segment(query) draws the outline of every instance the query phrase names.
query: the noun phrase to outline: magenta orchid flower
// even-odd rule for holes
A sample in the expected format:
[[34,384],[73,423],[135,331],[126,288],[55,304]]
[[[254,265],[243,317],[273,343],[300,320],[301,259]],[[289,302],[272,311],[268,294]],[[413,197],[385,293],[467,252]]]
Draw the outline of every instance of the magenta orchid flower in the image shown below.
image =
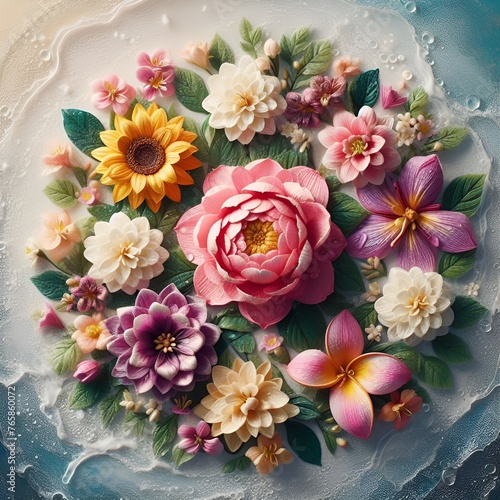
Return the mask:
[[402,105],[407,102],[407,97],[401,96],[396,90],[392,89],[392,86],[387,86],[381,85],[381,95],[382,105],[385,110],[392,107],[396,107]]
[[419,267],[425,272],[435,271],[438,250],[453,253],[468,251],[476,248],[477,244],[469,218],[464,214],[440,209],[441,205],[434,203],[443,188],[443,171],[436,155],[411,158],[402,170],[398,180],[389,175],[381,186],[369,185],[357,191],[358,198],[362,206],[371,212],[348,239],[347,251],[353,257],[363,259],[375,256],[381,259],[386,257],[394,248],[399,247],[397,266],[408,270],[414,267]]
[[300,353],[291,361],[287,368],[289,375],[296,381],[305,386],[316,388],[330,388],[329,405],[333,417],[344,430],[361,439],[367,439],[371,433],[374,419],[373,405],[369,395],[382,395],[390,393],[398,389],[410,379],[411,373],[405,364],[391,355],[380,353],[372,353],[362,354],[364,343],[363,334],[358,323],[349,311],[345,310],[332,319],[327,329],[325,338],[326,354],[318,349],[307,350]]
[[219,455],[223,450],[223,446],[218,437],[212,438],[210,426],[205,421],[201,421],[195,426],[181,425],[178,430],[178,435],[183,438],[178,444],[178,448],[185,450],[186,453],[191,454],[197,454],[201,450],[210,455]]

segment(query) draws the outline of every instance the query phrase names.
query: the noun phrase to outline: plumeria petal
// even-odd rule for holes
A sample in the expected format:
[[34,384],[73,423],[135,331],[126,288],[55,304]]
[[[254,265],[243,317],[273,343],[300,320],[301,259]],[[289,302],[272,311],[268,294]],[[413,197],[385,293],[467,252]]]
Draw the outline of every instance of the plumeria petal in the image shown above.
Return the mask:
[[328,354],[336,366],[345,368],[351,361],[362,353],[364,346],[364,338],[359,324],[348,310],[344,310],[332,319],[327,329],[325,339],[326,349]]
[[331,387],[337,380],[340,371],[329,356],[321,351],[317,350],[307,350],[300,353],[288,364],[287,369],[289,375],[296,381],[302,385],[310,387],[323,388]]

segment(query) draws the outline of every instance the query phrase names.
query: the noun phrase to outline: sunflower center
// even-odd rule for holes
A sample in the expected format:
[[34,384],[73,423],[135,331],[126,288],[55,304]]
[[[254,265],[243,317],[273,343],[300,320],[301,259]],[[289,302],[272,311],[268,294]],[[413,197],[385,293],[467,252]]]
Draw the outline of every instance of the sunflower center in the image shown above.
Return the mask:
[[175,337],[173,337],[171,333],[167,334],[163,333],[155,339],[154,342],[156,344],[155,349],[158,351],[162,350],[166,354],[169,352],[173,352],[176,346]]
[[361,154],[363,154],[367,147],[367,144],[360,138],[358,138],[351,142],[350,147],[351,154],[354,156]]
[[243,231],[243,235],[247,246],[244,252],[248,255],[252,255],[256,253],[266,254],[268,252],[272,250],[278,249],[278,238],[280,233],[274,230],[272,223],[273,222],[257,220],[248,223],[246,227]]
[[126,153],[126,159],[127,163],[132,170],[139,174],[146,175],[150,175],[155,173],[162,168],[165,163],[165,151],[159,142],[151,137],[139,137],[131,142]]

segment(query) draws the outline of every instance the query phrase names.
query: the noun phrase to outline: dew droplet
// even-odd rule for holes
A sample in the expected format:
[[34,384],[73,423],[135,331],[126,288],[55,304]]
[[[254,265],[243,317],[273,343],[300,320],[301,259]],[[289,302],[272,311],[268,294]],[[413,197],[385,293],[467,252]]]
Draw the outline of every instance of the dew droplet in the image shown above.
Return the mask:
[[466,102],[466,106],[472,111],[477,110],[480,106],[481,103],[479,98],[473,95],[467,97]]
[[440,78],[436,78],[435,82],[437,82],[435,83],[442,87],[444,86],[444,81]]
[[379,58],[383,63],[386,63],[388,60],[388,56],[385,52],[381,52],[383,53],[380,53]]
[[416,12],[417,8],[415,2],[412,1],[408,1],[404,6],[406,10],[410,13],[412,13]]
[[390,63],[395,63],[398,59],[397,54],[394,54],[392,53],[390,54],[388,59]]
[[0,107],[0,114],[3,116],[8,116],[10,112],[9,108],[5,105],[4,105]]
[[492,330],[492,326],[490,322],[488,320],[484,319],[479,322],[479,327],[482,332],[487,333],[491,331]]
[[42,61],[49,61],[51,58],[51,54],[47,49],[43,49],[39,52],[39,56]]
[[421,410],[424,412],[428,412],[430,408],[431,407],[427,404],[426,403],[422,404]]
[[453,467],[451,467],[443,470],[441,477],[444,484],[448,486],[452,486],[455,483],[456,479],[457,469]]
[[398,61],[402,61],[401,62],[405,60],[405,56],[401,54],[400,53],[397,57]]
[[403,79],[408,81],[412,79],[413,77],[413,75],[411,71],[409,70],[404,70],[403,72],[402,70],[402,75]]
[[192,262],[194,259],[194,255],[190,253],[186,255],[187,260],[190,262]]
[[378,44],[376,40],[371,40],[369,43],[369,47],[373,49],[376,49],[378,46]]
[[26,32],[25,36],[28,40],[28,41],[32,42],[36,41],[36,34],[33,32],[31,31],[27,33]]
[[340,53],[338,49],[334,49],[332,53],[333,53],[333,56],[338,56]]
[[70,88],[68,84],[61,84],[59,87],[63,94],[68,94]]
[[496,262],[493,266],[493,267],[495,270],[499,270],[500,268],[500,262]]
[[0,242],[0,251],[1,251],[5,250],[6,246],[5,242]]
[[486,464],[484,467],[485,472],[488,474],[495,474],[496,470],[497,470],[495,465],[491,464]]
[[432,66],[435,62],[433,58],[429,56],[428,55],[425,59],[428,64]]
[[423,43],[427,44],[431,44],[433,43],[435,39],[433,34],[427,31],[424,31],[421,36],[421,39]]

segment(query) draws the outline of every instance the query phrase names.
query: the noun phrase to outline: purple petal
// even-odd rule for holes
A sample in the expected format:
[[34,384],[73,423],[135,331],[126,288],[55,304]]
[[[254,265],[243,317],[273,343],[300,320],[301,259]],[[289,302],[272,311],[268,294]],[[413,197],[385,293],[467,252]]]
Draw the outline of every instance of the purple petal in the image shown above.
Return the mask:
[[123,332],[124,331],[120,331],[120,319],[118,316],[114,316],[105,320],[105,325],[109,332],[113,335],[118,335],[118,334]]
[[330,357],[321,351],[317,350],[307,350],[298,354],[287,366],[287,370],[290,377],[300,384],[308,387],[323,388],[331,387],[336,382],[339,371]]
[[[196,356],[197,363],[196,370],[196,374],[199,375],[209,376],[211,372],[212,363],[210,361],[204,354],[197,353]],[[213,362],[216,363],[216,361]]]
[[137,342],[133,347],[129,363],[134,366],[139,367],[152,366],[153,362],[156,357],[156,353],[154,347],[152,347],[152,343],[141,342]]
[[149,373],[150,367],[148,366],[140,367],[136,367],[132,365],[127,363],[125,367],[125,371],[126,375],[129,379],[134,380],[142,378],[147,375],[148,371]]
[[173,310],[171,312],[176,312],[184,306],[186,306],[187,302],[186,298],[178,290],[174,290],[167,295],[161,302],[166,305]]
[[137,393],[143,393],[148,391],[152,389],[156,385],[157,387],[157,376],[153,371],[149,371],[144,377],[138,380],[134,380],[134,383]]
[[188,371],[190,372],[179,372],[176,376],[174,380],[172,382],[177,390],[181,390],[185,392],[189,392],[188,391],[185,386],[189,386],[193,382],[194,376],[193,371]]
[[171,380],[178,374],[179,370],[179,362],[177,358],[172,352],[168,354],[163,356],[158,356],[158,358],[155,365],[155,369],[158,374],[165,379]]
[[180,425],[177,432],[180,437],[193,440],[194,442],[195,436],[197,433],[199,435],[196,430],[195,427],[187,425]]
[[179,370],[182,371],[192,371],[196,369],[197,365],[197,358],[193,355],[186,355],[179,353],[176,356],[178,360],[179,364]]
[[362,353],[364,346],[364,338],[360,326],[351,313],[347,310],[344,310],[333,318],[327,328],[325,339],[326,348],[327,352],[337,367],[345,368],[351,361]]
[[222,452],[224,448],[219,438],[214,438],[210,439],[205,439],[202,445],[203,449],[207,454],[214,455],[218,455]]
[[155,330],[161,333],[169,333],[171,328],[171,312],[168,306],[158,303],[153,303],[149,309],[149,315],[155,323]]
[[434,271],[436,267],[437,257],[437,249],[421,230],[418,227],[417,230],[408,229],[402,244],[399,247],[399,251],[397,265],[402,268],[408,270],[414,267],[419,267],[425,272]]
[[130,329],[124,332],[127,341],[133,341],[132,336],[137,340],[148,342],[152,343],[153,339],[160,335],[165,330],[158,328],[151,316],[144,314],[135,318],[134,323],[133,329]]
[[204,325],[200,326],[200,332],[204,335],[205,339],[205,345],[213,346],[218,341],[221,334],[221,331],[219,327],[213,324],[209,323],[205,323]]
[[147,289],[143,289],[138,292],[135,304],[137,307],[141,307],[147,309],[155,302],[158,302],[159,297],[156,293],[151,290]]
[[357,195],[360,203],[365,209],[373,213],[383,215],[388,215],[394,217],[395,215],[392,209],[393,206],[405,208],[403,207],[404,203],[395,184],[395,177],[389,173],[381,185],[368,184],[363,188],[357,190]]
[[[156,389],[158,393],[164,396],[166,396],[173,393],[173,385],[172,381],[166,379],[160,376],[156,376],[155,382],[155,386],[153,389],[154,394]],[[159,401],[160,401],[159,397],[155,394],[155,398]],[[165,397],[163,397],[163,402],[165,399]]]

